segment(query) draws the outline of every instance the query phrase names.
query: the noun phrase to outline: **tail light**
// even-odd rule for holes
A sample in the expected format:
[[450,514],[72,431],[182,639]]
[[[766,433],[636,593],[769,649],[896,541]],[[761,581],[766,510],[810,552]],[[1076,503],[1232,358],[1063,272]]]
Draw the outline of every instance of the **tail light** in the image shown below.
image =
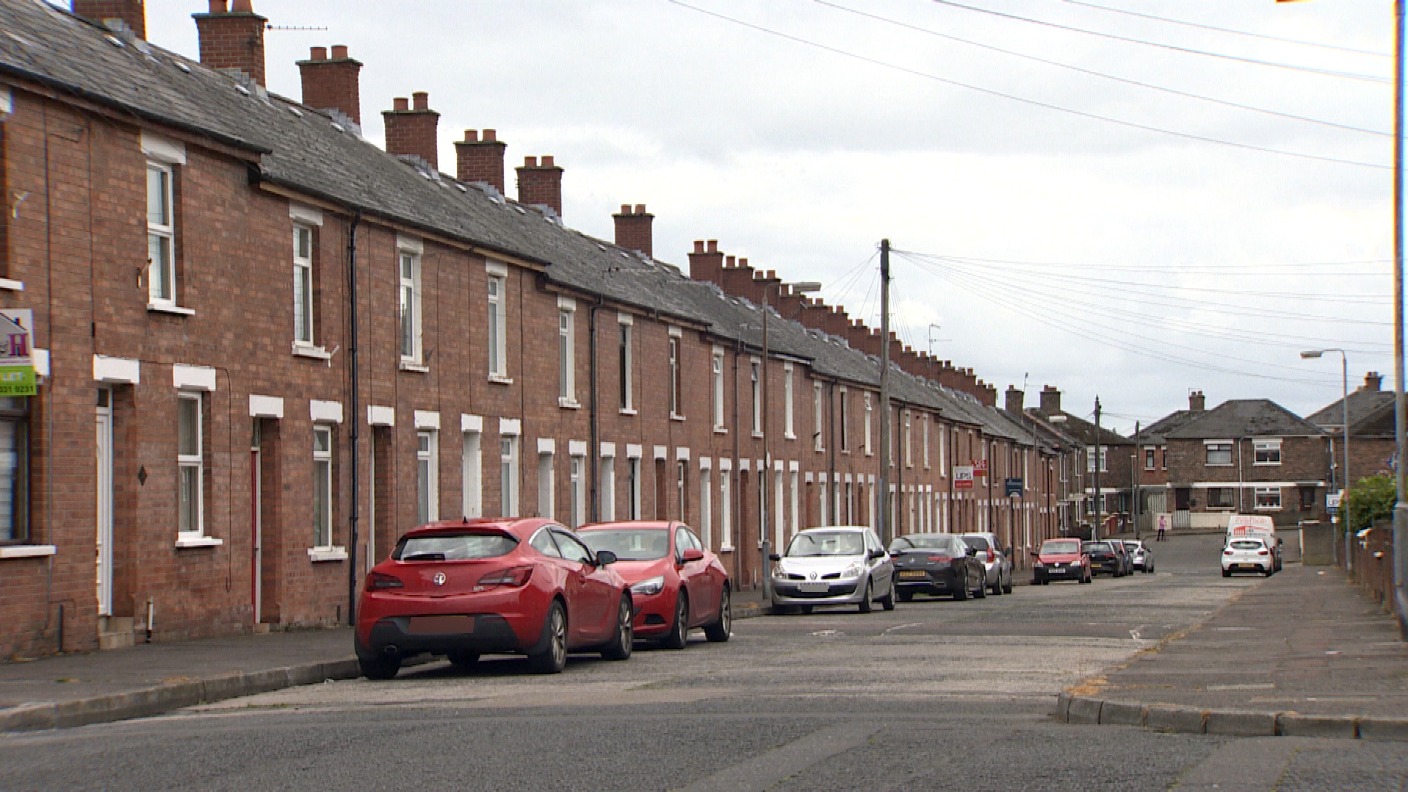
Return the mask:
[[373,571],[368,575],[365,587],[365,589],[371,591],[398,588],[402,588],[404,584],[400,579],[388,574]]
[[491,572],[481,577],[474,587],[474,591],[478,592],[498,587],[521,587],[526,585],[531,576],[533,570],[532,566],[524,565]]
[[1228,556],[1233,555],[1233,551],[1230,549],[1226,549],[1228,550],[1224,550],[1224,555]]
[[994,548],[990,547],[987,550],[987,562],[992,563],[996,561],[996,554]]
[[1261,556],[1269,555],[1269,551],[1264,549],[1257,551],[1257,554]]

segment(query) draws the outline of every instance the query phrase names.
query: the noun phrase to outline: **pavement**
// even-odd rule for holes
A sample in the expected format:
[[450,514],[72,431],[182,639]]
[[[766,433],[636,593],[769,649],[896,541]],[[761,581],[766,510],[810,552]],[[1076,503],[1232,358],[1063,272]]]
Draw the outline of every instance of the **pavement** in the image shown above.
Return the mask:
[[[1255,736],[1290,735],[1408,741],[1408,644],[1399,639],[1395,619],[1351,584],[1339,569],[1288,565],[1282,572],[1247,589],[1198,626],[1168,638],[1124,664],[1059,694],[1054,717],[1073,724],[1113,724],[1179,732]],[[73,654],[0,664],[0,732],[48,730],[150,716],[193,705],[359,675],[349,627],[287,631],[180,642],[142,644],[123,650]],[[768,612],[759,591],[735,593],[734,618],[751,618]]]

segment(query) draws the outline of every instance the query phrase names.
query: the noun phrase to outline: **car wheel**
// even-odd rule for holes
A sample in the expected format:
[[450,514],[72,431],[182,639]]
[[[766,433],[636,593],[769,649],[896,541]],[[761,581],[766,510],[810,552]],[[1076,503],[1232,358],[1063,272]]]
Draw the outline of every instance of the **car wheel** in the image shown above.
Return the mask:
[[399,656],[379,656],[375,657],[358,657],[361,673],[367,678],[373,680],[387,680],[396,676],[401,666],[401,660]]
[[985,572],[980,574],[976,588],[974,589],[973,596],[978,599],[986,598],[988,591],[986,580]]
[[897,594],[899,601],[906,603],[913,601],[913,592],[906,590],[899,590]]
[[682,588],[677,595],[674,619],[670,632],[661,640],[661,647],[672,650],[679,650],[685,647],[689,630],[688,621],[688,596]]
[[801,605],[798,609],[801,614],[806,615],[810,615],[813,611],[813,606],[809,605]]
[[861,599],[858,605],[859,612],[863,614],[872,612],[872,591],[871,580],[867,578]]
[[731,636],[731,593],[729,588],[726,584],[722,590],[720,597],[719,614],[718,620],[704,627],[706,638],[711,642],[727,642]]
[[1046,580],[1043,576],[1037,575],[1033,575],[1033,585],[1041,585],[1045,584]]
[[1231,571],[1227,569],[1223,569],[1222,571],[1222,575],[1225,579],[1226,578],[1231,576]]
[[969,576],[965,573],[963,579],[959,581],[953,593],[954,600],[961,601],[968,599],[970,587],[970,583]]
[[1274,573],[1274,569],[1269,566],[1263,571],[1264,576],[1269,577]]
[[1010,569],[1009,571],[1006,584],[1001,586],[1001,594],[1011,594],[1013,590],[1013,583]]
[[634,614],[631,601],[628,595],[623,594],[618,607],[618,618],[614,635],[609,644],[602,649],[601,654],[604,659],[611,660],[624,660],[630,657],[633,644],[633,618]]
[[567,651],[567,617],[561,602],[554,601],[545,620],[543,632],[538,645],[528,656],[529,664],[533,672],[543,674],[551,674],[560,673],[565,667]]
[[472,652],[456,651],[447,654],[447,660],[455,666],[462,669],[472,667],[477,664],[480,658],[480,654]]
[[889,590],[886,596],[880,600],[885,611],[891,611],[895,609],[896,591],[896,586],[892,574],[890,582]]

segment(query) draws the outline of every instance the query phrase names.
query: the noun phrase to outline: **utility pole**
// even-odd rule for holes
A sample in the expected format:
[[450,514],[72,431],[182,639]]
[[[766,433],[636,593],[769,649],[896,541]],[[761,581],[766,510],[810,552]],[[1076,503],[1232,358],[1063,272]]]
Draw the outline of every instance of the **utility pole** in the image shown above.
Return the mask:
[[881,416],[880,439],[879,512],[876,525],[879,534],[886,547],[892,541],[890,521],[889,470],[890,436],[889,359],[890,340],[889,327],[889,288],[890,276],[889,265],[890,243],[888,239],[882,239],[880,264],[881,272],[881,341],[880,398]]
[[1094,408],[1095,426],[1095,449],[1093,463],[1093,504],[1094,516],[1091,540],[1095,542],[1099,537],[1101,506],[1100,473],[1101,462],[1100,429],[1101,403],[1097,395]]
[[1135,540],[1140,539],[1139,522],[1141,502],[1140,497],[1139,463],[1142,455],[1139,443],[1140,422],[1136,421],[1134,436],[1135,444],[1131,467],[1131,489],[1133,497],[1133,502],[1131,508],[1131,514],[1134,526]]

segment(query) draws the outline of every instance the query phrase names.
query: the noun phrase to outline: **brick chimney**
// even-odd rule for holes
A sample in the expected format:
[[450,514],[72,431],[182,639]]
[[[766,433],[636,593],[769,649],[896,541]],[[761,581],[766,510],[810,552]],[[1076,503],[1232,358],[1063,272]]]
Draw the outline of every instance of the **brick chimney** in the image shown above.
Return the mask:
[[1367,372],[1361,390],[1368,392],[1379,392],[1382,388],[1382,375],[1378,372]]
[[717,240],[695,240],[693,250],[689,255],[690,277],[698,281],[712,283],[722,286],[722,272],[724,255],[718,248]]
[[1049,416],[1061,413],[1061,392],[1053,386],[1044,386],[1040,395],[1039,412],[1045,416]]
[[302,78],[302,103],[316,109],[338,111],[360,126],[359,74],[362,63],[348,56],[348,48],[344,45],[333,45],[331,59],[325,47],[311,47],[310,59],[297,62]]
[[525,157],[524,165],[516,168],[518,183],[518,199],[520,203],[532,206],[547,206],[560,218],[562,214],[562,190],[561,186],[563,169],[555,165],[553,156],[549,155],[541,157],[541,163],[537,157]]
[[103,24],[111,30],[115,28],[114,21],[118,22],[138,38],[142,39],[146,38],[144,0],[72,0],[72,10],[75,15]]
[[643,253],[647,256],[653,256],[653,248],[652,227],[654,216],[648,213],[644,204],[636,204],[633,209],[630,205],[622,205],[620,213],[613,215],[615,223],[615,241],[618,246]]
[[1205,397],[1202,391],[1199,390],[1190,392],[1189,401],[1189,410],[1192,412],[1203,412],[1205,409]]
[[1006,411],[1020,417],[1023,413],[1024,392],[1018,389],[1014,386],[1009,386],[1005,393],[1005,407]]
[[505,157],[506,143],[497,140],[495,129],[485,129],[481,132],[474,130],[465,130],[463,140],[455,142],[457,158],[457,180],[468,183],[484,182],[492,186],[502,195],[505,191]]
[[413,92],[411,103],[404,96],[393,99],[393,110],[383,112],[386,152],[393,154],[419,157],[433,169],[438,171],[437,142],[437,130],[439,113],[428,108],[428,92]]
[[264,32],[267,19],[254,13],[250,0],[233,0],[233,7],[229,7],[229,0],[209,0],[209,13],[193,14],[198,27],[200,59],[202,64],[215,69],[230,69],[242,71],[260,86],[265,85],[265,69]]

